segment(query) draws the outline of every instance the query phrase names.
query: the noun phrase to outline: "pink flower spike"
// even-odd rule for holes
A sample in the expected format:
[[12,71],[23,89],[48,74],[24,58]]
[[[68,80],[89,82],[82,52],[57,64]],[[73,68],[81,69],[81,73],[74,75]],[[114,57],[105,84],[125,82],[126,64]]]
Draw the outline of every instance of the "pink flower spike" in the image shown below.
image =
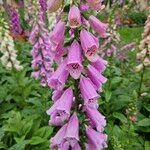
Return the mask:
[[66,66],[67,62],[65,59],[58,68],[48,80],[48,86],[56,90],[60,90],[64,88],[63,87],[65,86],[65,83],[68,77],[69,73],[66,69]]
[[102,5],[102,0],[86,0],[88,4],[91,8],[92,9],[98,11],[99,11],[103,9],[104,9],[104,7],[106,6]]
[[96,91],[93,85],[92,84],[90,79],[89,78],[81,77],[80,80],[80,89],[83,100],[84,98],[84,103],[85,105],[93,108],[97,108],[98,107],[97,100],[99,97],[99,96]]
[[78,79],[80,76],[83,69],[82,63],[81,60],[81,51],[79,43],[76,41],[74,41],[71,46],[69,50],[67,65],[68,70],[70,74],[74,79]]
[[106,78],[97,71],[97,69],[95,69],[92,65],[88,65],[87,69],[88,67],[88,76],[95,86],[96,86],[96,90],[101,91],[102,91],[102,84],[104,84],[107,80],[107,78]]
[[47,114],[51,116],[51,121],[50,119],[49,124],[54,124],[52,125],[60,126],[64,124],[66,120],[68,120],[70,116],[70,111],[72,106],[73,100],[73,93],[72,89],[68,89],[66,90],[65,90],[63,94],[54,104],[48,111],[47,109]]
[[95,32],[99,33],[99,34],[102,38],[106,38],[106,32],[108,25],[103,23],[94,16],[92,14],[89,18],[89,23],[92,28]]
[[69,24],[72,29],[73,27],[73,29],[81,26],[81,16],[79,8],[77,6],[73,5],[70,9],[68,17]]
[[[86,134],[88,138],[90,145],[91,146],[92,143],[93,146],[91,147],[95,147],[96,148],[92,150],[101,150],[107,147],[106,140],[107,142],[107,135],[102,133],[97,132],[90,127],[87,127],[86,132]],[[88,146],[89,146],[89,145],[88,145],[86,150],[90,150]]]
[[89,32],[84,29],[80,32],[80,35],[81,45],[84,51],[85,55],[89,60],[90,61],[94,62],[95,61],[99,58],[98,57],[97,51],[99,47],[99,42],[97,38]]

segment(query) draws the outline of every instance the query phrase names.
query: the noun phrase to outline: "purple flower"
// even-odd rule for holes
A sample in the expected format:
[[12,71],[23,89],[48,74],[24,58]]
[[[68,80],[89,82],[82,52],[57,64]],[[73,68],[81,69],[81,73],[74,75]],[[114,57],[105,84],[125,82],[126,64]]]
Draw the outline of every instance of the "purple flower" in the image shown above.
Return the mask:
[[67,62],[67,60],[63,60],[63,61],[58,68],[52,75],[48,80],[48,86],[56,90],[60,90],[64,88],[63,87],[65,86],[65,83],[68,77],[69,73],[66,68]]
[[89,78],[81,77],[80,80],[80,89],[82,97],[84,100],[84,104],[87,106],[97,108],[97,100],[99,97],[99,96],[96,91],[93,85],[92,84],[90,79]]
[[77,143],[78,145],[79,137],[79,121],[77,116],[75,112],[71,117],[68,123],[67,124],[67,129],[64,137],[65,141],[65,143],[64,144],[69,146],[70,145],[72,147],[76,146]]
[[50,37],[52,44],[52,49],[54,52],[59,45],[61,42],[63,44],[64,39],[65,27],[65,23],[60,20],[56,25],[50,36]]
[[69,24],[72,29],[73,27],[73,29],[81,26],[81,16],[79,8],[77,6],[73,5],[70,9],[68,17]]
[[66,121],[69,119],[70,115],[70,110],[72,106],[73,100],[73,93],[72,89],[67,89],[67,91],[66,89],[60,98],[59,98],[49,110],[47,110],[47,114],[51,116],[51,120],[49,121],[49,125],[50,124],[54,125],[59,126],[63,125],[65,122]]
[[88,143],[86,149],[87,150],[101,150],[107,147],[106,140],[107,142],[107,135],[102,133],[100,133],[94,130],[90,127],[87,127],[86,132],[86,134],[88,138]]
[[99,35],[103,38],[107,37],[106,36],[106,32],[108,25],[103,23],[94,16],[92,14],[89,18],[89,22],[91,26],[95,32],[99,33]]
[[86,114],[89,119],[92,126],[93,127],[97,129],[97,131],[102,132],[104,131],[104,127],[106,126],[106,122],[105,118],[97,109],[93,109],[88,107],[86,107],[86,111],[85,109]]
[[80,32],[80,35],[81,45],[84,51],[85,55],[89,60],[93,62],[94,61],[96,61],[98,57],[97,52],[97,51],[99,47],[99,42],[97,38],[95,37],[89,32],[84,29]]
[[74,150],[81,150],[81,148],[79,144],[78,143],[71,149]]
[[66,124],[62,127],[61,128],[56,134],[53,138],[52,137],[50,141],[51,143],[50,147],[53,149],[57,148],[62,147],[62,145],[66,131],[67,127],[67,124]]
[[107,64],[108,64],[106,60],[105,60],[100,57],[99,57],[96,62],[92,62],[91,65],[94,66],[101,74],[106,68]]
[[55,102],[61,97],[64,91],[62,90],[55,90],[54,92],[53,90],[52,96],[52,100]]
[[70,74],[74,79],[78,79],[81,74],[83,68],[81,60],[81,49],[79,43],[76,41],[74,41],[69,49],[68,53],[69,52],[68,56],[67,67]]
[[84,12],[89,10],[89,5],[87,4],[81,3],[80,7],[80,11],[83,12]]
[[92,65],[88,65],[87,69],[88,67],[88,76],[95,86],[96,88],[96,90],[101,90],[99,91],[103,90],[100,88],[102,88],[102,84],[104,84],[107,80],[107,78],[106,78],[97,71],[97,69],[95,69]]

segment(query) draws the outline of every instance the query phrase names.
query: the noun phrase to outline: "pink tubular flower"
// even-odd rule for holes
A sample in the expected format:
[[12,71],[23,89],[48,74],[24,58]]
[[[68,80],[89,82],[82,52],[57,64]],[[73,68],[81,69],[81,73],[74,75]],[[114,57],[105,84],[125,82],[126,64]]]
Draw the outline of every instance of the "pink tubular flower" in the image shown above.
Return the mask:
[[71,46],[69,50],[68,58],[67,67],[70,74],[74,79],[78,79],[81,74],[83,68],[81,60],[81,51],[79,43],[76,41],[74,41]]
[[104,84],[107,80],[107,78],[106,78],[97,71],[92,65],[88,65],[87,69],[88,67],[88,76],[95,86],[96,88],[96,90],[100,90],[101,92],[102,88],[101,90],[102,84]]
[[52,137],[50,141],[51,143],[50,147],[53,149],[57,148],[62,147],[62,145],[66,131],[67,127],[67,124],[66,124],[62,127],[61,128],[56,134],[53,138]]
[[64,39],[65,27],[65,23],[61,21],[59,21],[56,25],[50,36],[50,37],[52,44],[52,50],[55,51],[59,44],[62,43],[63,44]]
[[55,102],[61,97],[64,91],[62,90],[55,90],[52,94],[52,100]]
[[69,74],[69,73],[66,69],[67,62],[65,59],[58,68],[48,80],[48,86],[56,90],[61,90],[64,86]]
[[101,0],[86,0],[88,4],[91,8],[92,9],[98,11],[99,11],[104,8],[104,5],[101,4]]
[[97,132],[91,128],[89,127],[87,127],[86,132],[86,134],[88,138],[88,144],[86,148],[86,150],[101,150],[107,147],[106,140],[107,142],[107,135],[102,133]]
[[106,126],[106,122],[105,118],[97,109],[93,109],[88,107],[86,107],[86,111],[85,109],[86,114],[88,117],[92,126],[93,127],[97,129],[97,131],[102,132],[104,131],[104,127]]
[[72,28],[76,28],[81,26],[81,16],[79,8],[74,5],[70,8],[70,9],[68,17],[70,27]]
[[99,97],[99,96],[96,91],[93,85],[92,84],[90,79],[89,78],[81,77],[80,80],[80,89],[83,100],[84,98],[84,103],[86,106],[97,108],[97,100]]
[[67,124],[67,128],[65,136],[64,135],[65,143],[63,144],[67,145],[70,145],[72,147],[76,146],[77,143],[78,145],[79,137],[79,121],[77,116],[75,112],[71,117],[68,123]]
[[47,3],[47,7],[49,12],[54,12],[58,10],[61,6],[63,2],[63,0],[48,0]]
[[92,27],[95,32],[99,33],[99,35],[103,38],[107,37],[106,36],[106,32],[108,25],[103,23],[94,16],[92,14],[89,18],[89,22],[91,27]]
[[81,150],[81,148],[79,144],[78,143],[71,149],[74,150]]
[[98,57],[97,52],[97,51],[99,47],[99,42],[97,38],[89,32],[84,29],[80,32],[80,35],[81,45],[84,51],[85,55],[89,60],[93,62],[97,60]]
[[96,62],[92,62],[91,65],[93,66],[101,73],[105,70],[108,63],[105,59],[104,61],[101,57],[99,57]]
[[47,109],[47,114],[51,116],[51,121],[50,119],[49,124],[54,124],[52,125],[60,126],[64,124],[66,120],[68,120],[70,116],[70,110],[72,106],[73,100],[73,93],[72,89],[68,89],[66,90],[65,90],[63,94],[54,104],[48,111]]

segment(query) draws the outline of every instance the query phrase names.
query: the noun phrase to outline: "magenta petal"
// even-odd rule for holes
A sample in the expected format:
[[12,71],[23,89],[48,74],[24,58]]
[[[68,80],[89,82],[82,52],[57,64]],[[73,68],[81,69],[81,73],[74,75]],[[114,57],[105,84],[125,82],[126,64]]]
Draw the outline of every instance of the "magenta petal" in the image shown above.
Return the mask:
[[82,31],[81,29],[80,36],[81,44],[82,48],[84,51],[85,55],[89,60],[93,62],[97,60],[98,58],[97,49],[98,51],[99,46],[99,42],[97,38],[89,32],[84,29]]
[[81,77],[80,80],[80,88],[82,97],[84,100],[84,104],[91,107],[97,108],[97,100],[99,97],[99,96],[96,91],[92,84],[91,85],[91,80],[89,78]]
[[107,80],[107,78],[106,78],[97,71],[97,69],[95,69],[92,65],[88,65],[87,69],[88,67],[88,76],[96,87],[96,90],[100,90],[101,92],[102,88],[102,84],[104,84]]
[[101,150],[107,147],[106,140],[107,142],[107,135],[102,133],[100,133],[96,131],[89,127],[86,129],[86,134],[88,138],[89,142],[89,143],[93,144],[93,145],[96,149],[94,150]]
[[77,6],[73,5],[70,9],[68,17],[70,27],[72,28],[76,28],[81,26],[81,16],[79,8]]
[[105,118],[97,109],[93,109],[88,107],[86,107],[86,111],[85,111],[87,116],[88,116],[89,119],[92,124],[92,126],[96,128],[98,130],[96,131],[103,132],[104,130],[105,125],[106,127],[106,122]]
[[71,46],[69,50],[67,65],[68,70],[70,74],[74,79],[78,79],[81,74],[83,67],[81,61],[81,51],[79,43],[76,41],[74,41]]

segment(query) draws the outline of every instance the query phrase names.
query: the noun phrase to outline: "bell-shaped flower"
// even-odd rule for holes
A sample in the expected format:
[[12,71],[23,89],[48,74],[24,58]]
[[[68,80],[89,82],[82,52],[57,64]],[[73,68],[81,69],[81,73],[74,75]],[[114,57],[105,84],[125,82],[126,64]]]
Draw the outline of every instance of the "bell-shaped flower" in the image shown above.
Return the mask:
[[107,78],[106,78],[101,74],[96,70],[98,69],[95,69],[92,65],[88,65],[87,70],[88,68],[88,76],[95,86],[93,87],[97,88],[95,89],[101,91],[102,90],[101,87],[102,89],[102,84],[104,84],[107,80]]
[[67,128],[66,133],[64,137],[65,141],[65,144],[70,146],[73,147],[77,144],[78,144],[79,138],[79,121],[77,116],[75,112],[71,117],[68,123],[67,124]]
[[89,119],[92,126],[92,127],[97,129],[97,131],[102,132],[104,131],[104,127],[106,126],[106,122],[105,118],[97,109],[93,109],[88,107],[86,107],[85,111],[88,118]]
[[92,14],[89,18],[89,23],[92,28],[95,32],[99,33],[99,35],[103,38],[107,37],[106,36],[106,32],[108,25],[104,23],[103,23],[98,19],[94,16]]
[[86,132],[86,134],[88,138],[88,143],[86,149],[87,150],[102,150],[107,147],[107,143],[106,145],[107,139],[107,135],[96,131],[90,127],[87,127]]
[[72,89],[68,88],[70,89],[65,90],[63,94],[54,104],[48,111],[47,109],[47,114],[51,116],[51,118],[49,122],[49,124],[56,125],[56,126],[60,126],[64,124],[66,120],[67,121],[69,119],[70,115],[70,111],[72,106],[73,100],[73,93]]
[[50,143],[50,148],[54,149],[62,147],[62,144],[64,140],[65,132],[66,134],[67,124],[66,124],[62,127],[61,128],[56,134],[53,138],[51,138],[50,142],[51,144]]
[[54,92],[53,90],[52,96],[52,100],[55,102],[61,97],[64,91],[62,90],[55,90]]
[[63,89],[64,86],[69,74],[68,70],[66,68],[67,60],[66,59],[64,60],[63,61],[58,68],[52,75],[48,80],[48,86],[56,90],[60,90]]
[[82,48],[84,51],[85,55],[89,60],[93,62],[97,60],[98,58],[97,49],[98,51],[99,46],[99,42],[97,38],[89,32],[84,29],[80,32],[80,39]]
[[65,23],[60,20],[56,25],[50,36],[50,37],[52,44],[52,51],[55,51],[59,44],[62,43],[63,43],[64,39],[65,29]]
[[93,66],[101,73],[105,70],[108,63],[108,62],[100,57],[97,59],[97,61],[91,63],[92,67]]
[[73,29],[81,26],[81,16],[79,8],[77,6],[73,5],[70,9],[68,17],[69,24],[72,29],[73,27]]
[[67,67],[70,74],[74,79],[78,79],[80,76],[83,68],[81,60],[81,49],[79,43],[76,41],[74,41],[69,49],[68,53],[70,54],[68,54]]
[[80,80],[80,87],[81,95],[84,100],[84,105],[94,108],[97,108],[98,107],[97,100],[99,97],[99,96],[96,91],[93,85],[92,84],[90,79],[85,77],[81,77]]

